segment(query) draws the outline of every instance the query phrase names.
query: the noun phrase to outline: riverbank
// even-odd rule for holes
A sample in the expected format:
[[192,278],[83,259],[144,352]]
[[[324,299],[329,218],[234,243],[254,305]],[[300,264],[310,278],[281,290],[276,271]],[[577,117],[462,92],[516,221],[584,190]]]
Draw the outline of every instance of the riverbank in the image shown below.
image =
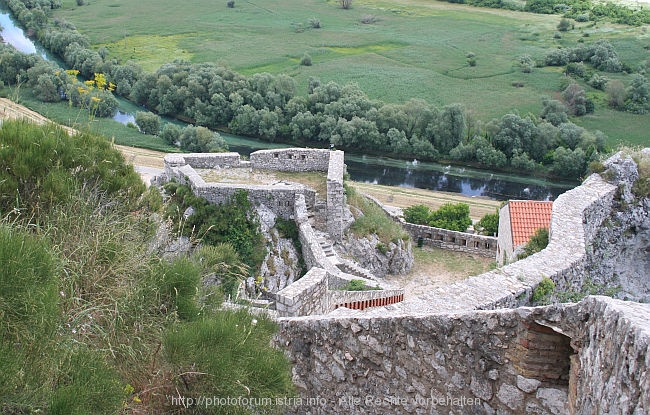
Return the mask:
[[[375,197],[383,203],[396,207],[403,208],[418,204],[425,204],[435,209],[447,202],[456,203],[460,202],[467,203],[470,207],[470,216],[477,220],[487,213],[492,213],[499,207],[500,202],[479,197],[469,197],[459,194],[421,189],[379,185],[357,182],[351,183],[360,191]],[[162,152],[120,145],[116,145],[129,163],[135,166],[157,169],[164,169],[163,159],[166,153]],[[10,100],[5,98],[0,98],[0,114],[3,119],[26,119],[39,124],[52,122],[40,114]],[[75,133],[74,129],[62,126],[71,133]]]

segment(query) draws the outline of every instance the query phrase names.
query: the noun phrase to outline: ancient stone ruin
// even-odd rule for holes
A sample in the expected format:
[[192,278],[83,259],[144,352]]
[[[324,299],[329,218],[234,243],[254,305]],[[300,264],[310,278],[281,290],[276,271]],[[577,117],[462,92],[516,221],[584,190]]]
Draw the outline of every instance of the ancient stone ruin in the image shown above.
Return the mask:
[[[632,158],[619,153],[605,163],[606,172],[589,176],[581,185],[560,196],[553,204],[548,248],[522,260],[405,301],[399,291],[352,298],[335,296],[331,289],[351,279],[350,271],[363,275],[363,271],[329,258],[310,224],[310,204],[315,200],[307,189],[297,189],[288,184],[278,185],[278,212],[298,223],[309,273],[276,295],[280,329],[273,342],[287,353],[293,365],[293,379],[300,396],[287,413],[316,414],[650,414],[650,305],[638,301],[650,300],[650,197],[634,192],[639,169]],[[579,302],[530,307],[533,294],[541,280],[551,278],[557,291],[590,293],[591,288],[614,289],[614,297],[589,296]],[[216,199],[228,191],[212,189],[187,165],[191,156],[174,156],[166,158],[167,176],[188,181],[196,192]],[[327,227],[337,239],[342,211],[329,205],[342,200],[342,155],[327,158],[339,164],[331,178],[328,172]],[[462,235],[444,235],[441,242],[467,247],[468,238]],[[278,163],[285,153],[271,151],[263,155]],[[253,199],[268,200],[260,188],[251,188]],[[650,148],[640,152],[646,163],[650,163]],[[439,240],[432,234],[414,234],[424,239]],[[489,242],[480,240],[474,248]]]

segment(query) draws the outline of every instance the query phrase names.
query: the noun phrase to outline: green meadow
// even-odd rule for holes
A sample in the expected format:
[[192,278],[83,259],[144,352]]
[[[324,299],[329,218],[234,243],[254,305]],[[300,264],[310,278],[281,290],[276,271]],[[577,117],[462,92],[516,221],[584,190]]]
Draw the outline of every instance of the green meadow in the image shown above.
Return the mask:
[[[600,22],[574,22],[574,28],[555,38],[560,16],[480,8],[429,0],[355,1],[350,9],[344,10],[335,1],[313,0],[235,1],[235,8],[229,8],[226,1],[187,0],[183,2],[168,0],[94,0],[78,7],[75,0],[64,0],[62,8],[53,11],[54,15],[73,22],[79,31],[89,36],[94,48],[107,47],[110,57],[123,62],[134,60],[150,71],[177,58],[196,62],[218,62],[246,75],[259,72],[286,73],[294,78],[302,92],[306,93],[308,78],[314,77],[343,84],[355,82],[372,98],[388,102],[403,102],[411,98],[422,98],[438,106],[461,102],[472,118],[486,122],[513,110],[523,113],[540,113],[542,96],[558,97],[565,80],[561,68],[536,68],[530,73],[522,73],[516,59],[526,53],[538,61],[551,49],[606,38],[616,47],[622,60],[634,69],[647,59],[650,37],[646,27],[633,27]],[[583,127],[602,129],[614,143],[647,144],[647,132],[650,128],[650,117],[633,115],[607,110],[605,100],[599,99],[595,115],[572,120]],[[313,66],[300,66],[300,59],[306,51],[312,58]],[[309,21],[318,18],[321,28],[312,28]],[[600,93],[582,82],[587,92],[596,95]],[[470,66],[467,59],[472,53],[477,65]]]

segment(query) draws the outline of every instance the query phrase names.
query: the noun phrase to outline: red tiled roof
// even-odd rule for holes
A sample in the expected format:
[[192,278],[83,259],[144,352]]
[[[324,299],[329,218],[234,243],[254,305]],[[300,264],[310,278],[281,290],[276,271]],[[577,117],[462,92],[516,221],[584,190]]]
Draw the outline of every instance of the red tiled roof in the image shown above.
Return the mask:
[[540,228],[545,228],[549,230],[553,201],[509,201],[510,218],[513,242],[514,247],[527,243],[536,230]]

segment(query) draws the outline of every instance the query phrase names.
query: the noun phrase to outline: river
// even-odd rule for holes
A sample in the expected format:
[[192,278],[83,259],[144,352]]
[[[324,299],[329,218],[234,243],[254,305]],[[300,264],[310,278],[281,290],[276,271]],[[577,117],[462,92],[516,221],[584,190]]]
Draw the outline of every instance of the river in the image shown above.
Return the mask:
[[[577,185],[578,183],[554,181],[512,174],[496,173],[485,170],[427,162],[398,160],[389,158],[346,153],[345,160],[351,180],[362,182],[452,192],[475,197],[486,197],[498,200],[518,199],[553,200],[560,194]],[[11,44],[23,53],[37,53],[46,59],[62,64],[59,59],[53,59],[45,50],[26,36],[4,5],[0,1],[0,24],[2,28],[1,35],[5,42]],[[285,147],[284,144],[270,143],[229,134],[221,134],[229,144],[231,150],[247,155],[254,151],[261,149]],[[123,99],[118,99],[121,106],[113,119],[123,124],[135,122],[134,113],[140,109],[135,105]]]

